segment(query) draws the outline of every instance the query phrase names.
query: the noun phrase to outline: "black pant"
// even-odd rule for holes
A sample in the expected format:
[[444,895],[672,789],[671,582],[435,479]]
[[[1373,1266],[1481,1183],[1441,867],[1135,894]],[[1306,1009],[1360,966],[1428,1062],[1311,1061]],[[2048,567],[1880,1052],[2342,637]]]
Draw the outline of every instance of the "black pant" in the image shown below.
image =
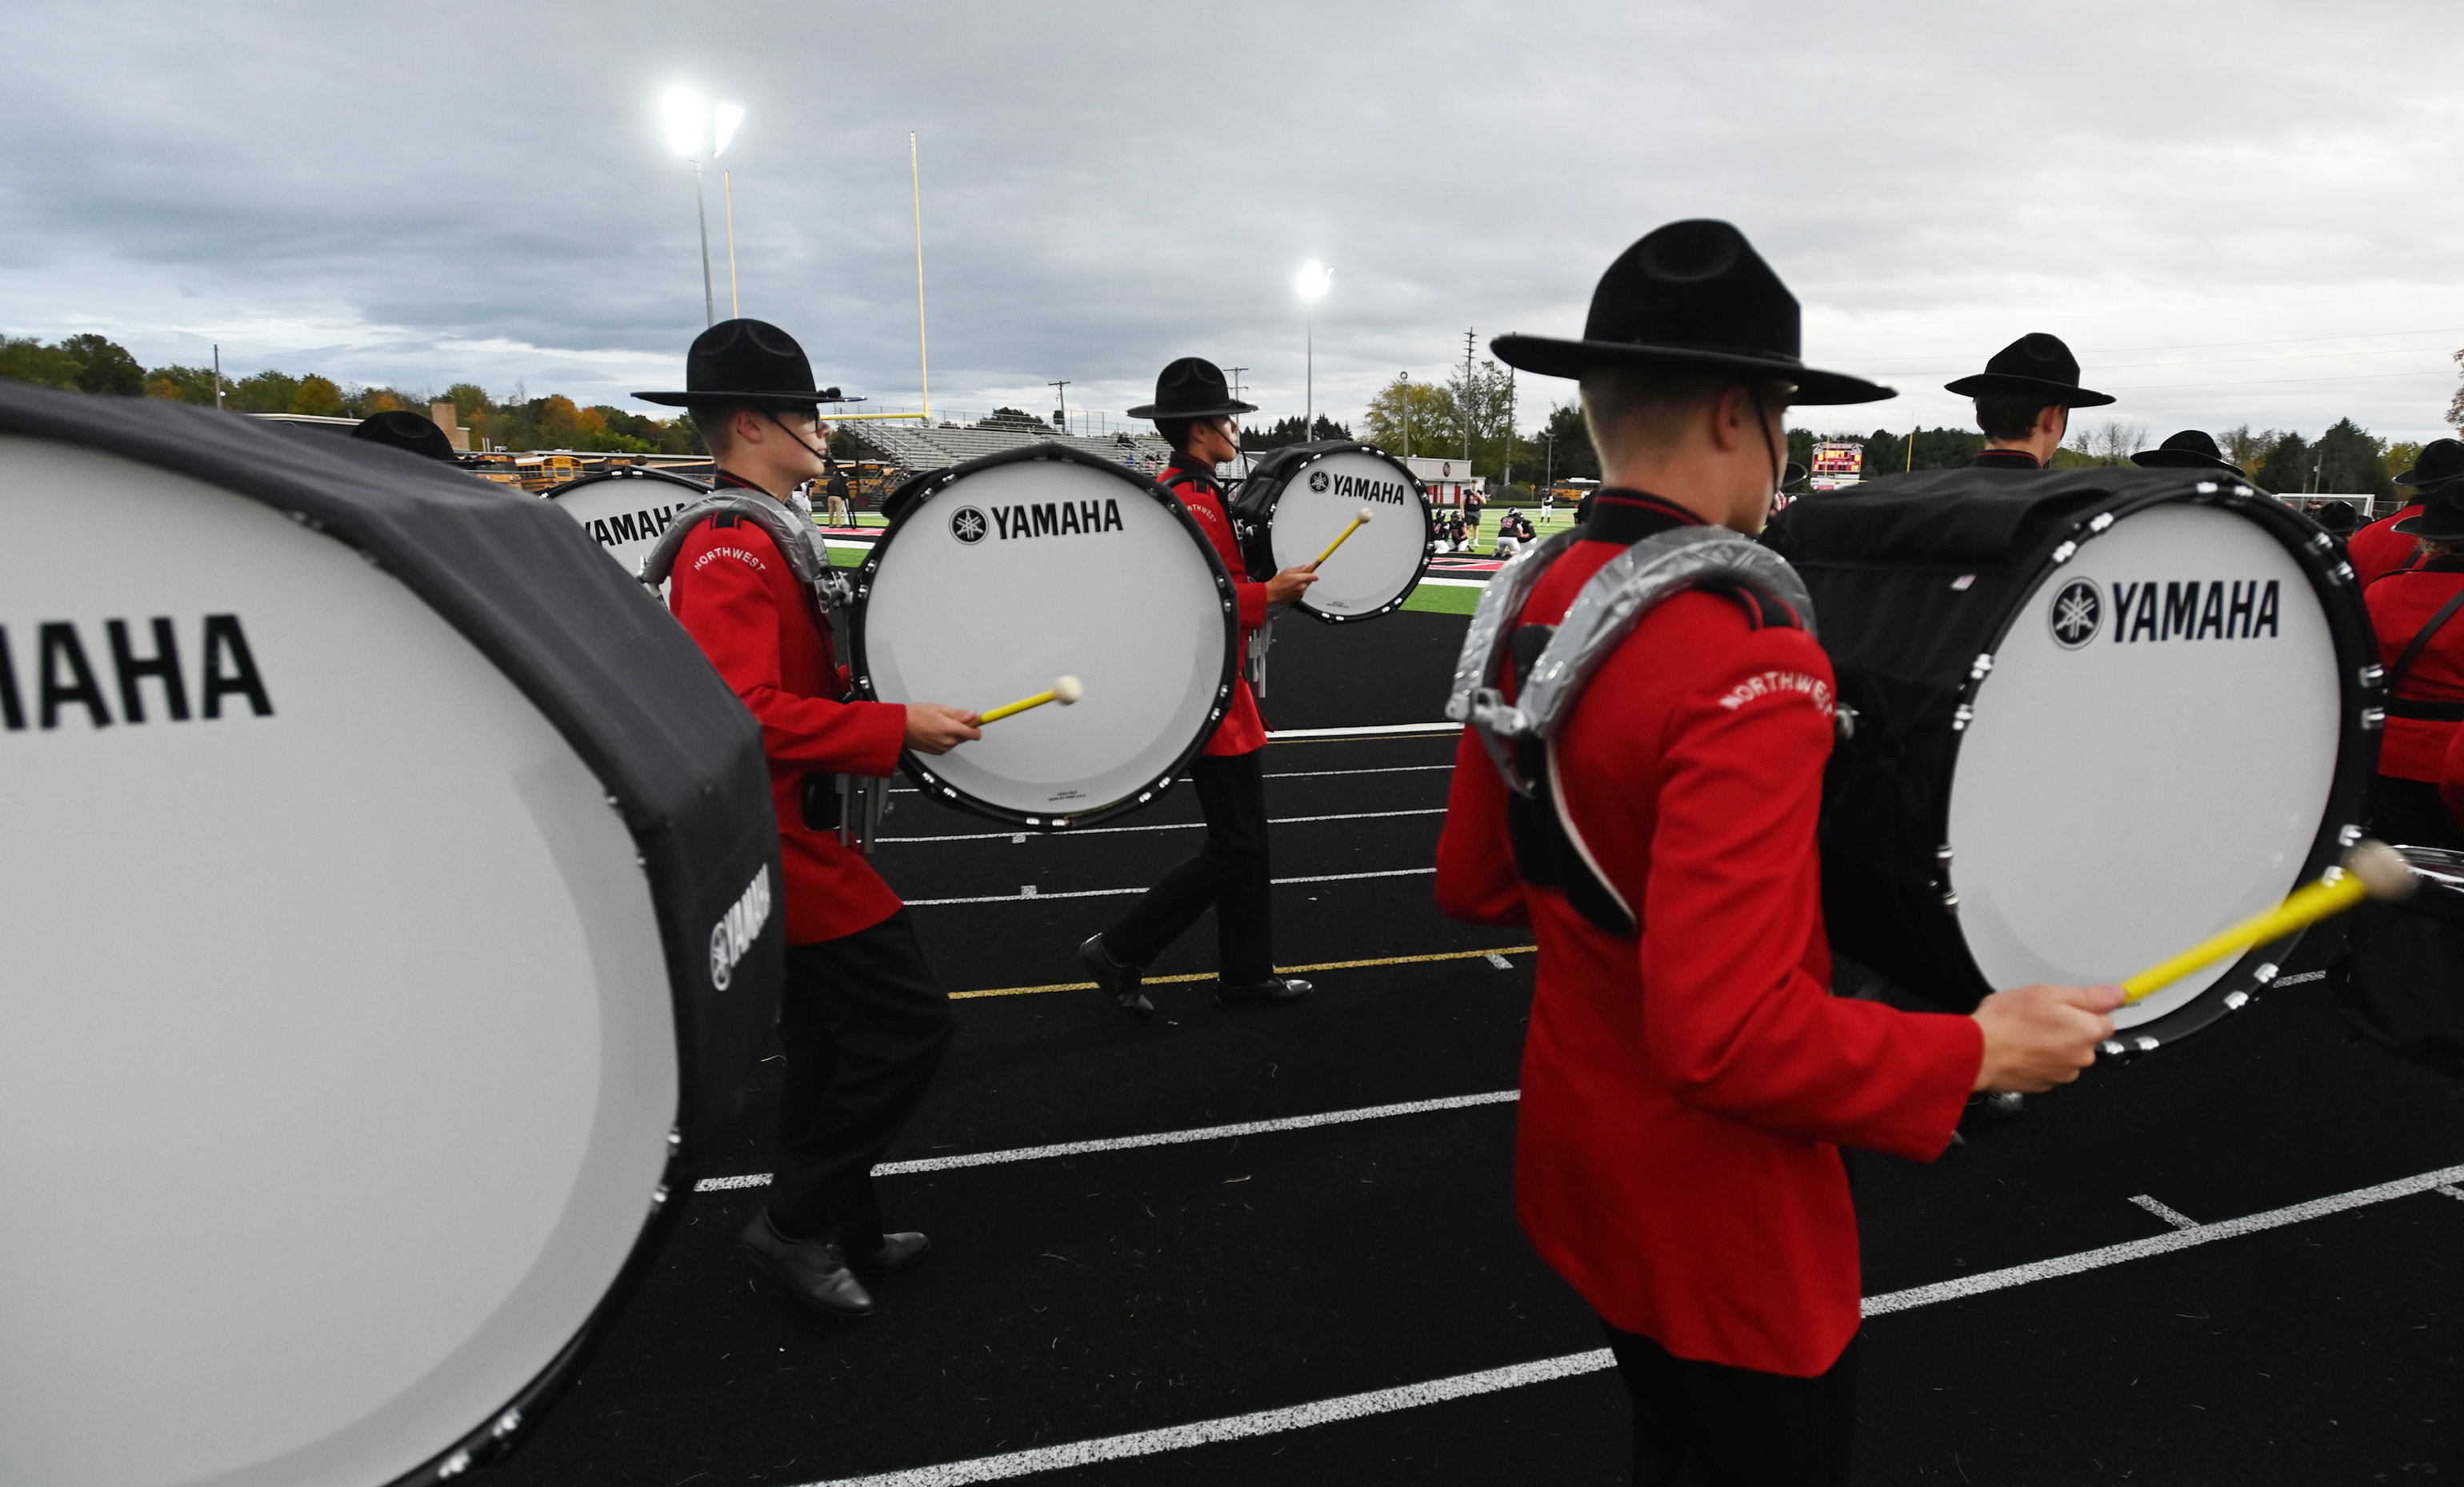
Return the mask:
[[1853,1340],[1828,1371],[1808,1380],[1733,1367],[1678,1359],[1646,1337],[1605,1328],[1634,1411],[1633,1480],[1637,1487],[1846,1487],[1853,1452],[1857,1367],[1861,1338]]
[[796,1238],[832,1238],[857,1258],[876,1253],[883,1243],[882,1218],[869,1173],[918,1106],[955,1035],[956,1016],[924,956],[906,909],[877,925],[839,939],[788,947],[779,1029],[786,1059],[775,1179],[769,1208],[776,1226]]
[[2438,784],[2380,775],[2374,777],[2368,802],[2372,835],[2390,843],[2464,850],[2464,833],[2445,805]]
[[1212,906],[1218,914],[1219,975],[1227,985],[1254,985],[1272,976],[1268,830],[1260,750],[1238,755],[1199,756],[1190,769],[1209,832],[1199,853],[1179,864],[1153,887],[1103,937],[1107,951],[1121,963],[1145,968]]

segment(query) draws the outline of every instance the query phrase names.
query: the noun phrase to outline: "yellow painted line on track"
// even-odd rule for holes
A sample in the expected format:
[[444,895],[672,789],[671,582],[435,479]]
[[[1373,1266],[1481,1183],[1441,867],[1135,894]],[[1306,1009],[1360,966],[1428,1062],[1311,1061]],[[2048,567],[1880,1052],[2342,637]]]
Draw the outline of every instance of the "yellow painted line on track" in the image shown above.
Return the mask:
[[[1536,953],[1536,945],[1352,960],[1278,968],[1278,973],[1285,974],[1485,958],[1492,956]],[[970,991],[949,994],[952,1000],[1096,989],[1094,981]],[[1215,973],[1177,973],[1144,977],[1145,984],[1173,984],[1216,979]]]

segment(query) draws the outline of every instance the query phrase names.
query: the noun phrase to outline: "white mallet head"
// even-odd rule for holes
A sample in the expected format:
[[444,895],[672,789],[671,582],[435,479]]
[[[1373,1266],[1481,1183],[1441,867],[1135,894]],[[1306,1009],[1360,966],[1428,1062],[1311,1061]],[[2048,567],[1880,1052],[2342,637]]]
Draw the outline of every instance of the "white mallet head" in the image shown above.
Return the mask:
[[1075,704],[1083,695],[1083,685],[1076,676],[1065,675],[1056,679],[1051,689],[1056,701],[1066,706]]
[[1364,523],[1370,522],[1374,516],[1374,509],[1364,504],[1357,513],[1357,521]]
[[2365,839],[2355,845],[2347,855],[2343,864],[2346,870],[2361,880],[2369,897],[2381,901],[2395,901],[2407,898],[2416,889],[2418,880],[2401,854],[2384,842]]

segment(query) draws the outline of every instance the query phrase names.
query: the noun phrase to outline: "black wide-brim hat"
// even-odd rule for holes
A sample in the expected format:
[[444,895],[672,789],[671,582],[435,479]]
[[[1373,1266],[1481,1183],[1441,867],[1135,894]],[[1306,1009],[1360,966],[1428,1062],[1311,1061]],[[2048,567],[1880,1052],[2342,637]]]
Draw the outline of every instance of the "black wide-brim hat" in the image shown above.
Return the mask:
[[444,432],[431,419],[403,409],[390,409],[370,415],[350,430],[350,438],[401,449],[431,459],[452,460],[455,452]]
[[2432,541],[2464,541],[2464,482],[2441,485],[2426,493],[2423,510],[2416,514],[2395,522],[2391,529],[2396,534]]
[[2318,510],[2307,514],[2321,527],[2332,535],[2342,536],[2350,535],[2362,525],[2360,514],[2351,503],[2339,500],[2321,502]]
[[715,323],[694,339],[688,353],[686,391],[642,391],[632,395],[645,402],[676,406],[737,405],[781,410],[817,409],[819,403],[845,401],[839,388],[821,389],[816,385],[808,360],[794,339],[777,326],[748,317]]
[[2244,470],[2225,458],[2211,436],[2202,430],[2182,430],[2167,438],[2156,448],[2139,451],[2129,456],[2135,465],[2150,468],[2184,468],[2213,469],[2246,478]]
[[2394,483],[2408,487],[2433,486],[2464,476],[2464,442],[2450,438],[2443,438],[2427,444],[2412,468],[2393,477]]
[[1667,224],[1636,242],[1610,266],[1596,285],[1581,339],[1510,334],[1492,339],[1491,350],[1508,365],[1543,375],[1573,378],[1598,371],[1628,369],[1643,372],[1736,374],[1741,381],[1784,383],[1793,387],[1784,401],[1796,405],[1846,405],[1896,397],[1895,390],[1854,376],[1806,367],[1801,359],[1799,303],[1737,229],[1725,221],[1695,219]]
[[2118,401],[2114,396],[2079,387],[2080,366],[2065,343],[2048,333],[2028,333],[1990,358],[1985,371],[1947,383],[1944,389],[1965,397],[2013,396],[2042,397],[2044,405],[2082,407],[2109,405]]
[[1155,421],[1234,416],[1258,411],[1257,405],[1232,398],[1221,368],[1202,358],[1189,357],[1172,361],[1158,374],[1154,403],[1129,409],[1126,416]]

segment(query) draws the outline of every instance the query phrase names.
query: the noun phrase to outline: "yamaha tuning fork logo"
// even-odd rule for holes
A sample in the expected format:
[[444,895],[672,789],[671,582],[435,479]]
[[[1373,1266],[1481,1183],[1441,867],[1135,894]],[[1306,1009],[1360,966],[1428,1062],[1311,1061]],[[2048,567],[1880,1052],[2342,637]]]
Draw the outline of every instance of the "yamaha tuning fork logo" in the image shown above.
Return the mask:
[[2103,605],[2098,585],[2089,579],[2072,579],[2056,593],[2049,616],[2052,633],[2057,644],[2068,649],[2078,649],[2091,644],[2101,628]]
[[752,948],[769,919],[773,905],[767,866],[759,871],[738,898],[713,928],[710,943],[709,961],[712,986],[722,992],[730,985],[735,967]]
[[1309,486],[1313,492],[1322,493],[1328,491],[1331,481],[1328,472],[1322,470],[1312,471],[1309,478]]
[[989,529],[989,522],[983,512],[974,506],[964,506],[955,512],[951,519],[951,533],[961,544],[972,545],[981,542]]

